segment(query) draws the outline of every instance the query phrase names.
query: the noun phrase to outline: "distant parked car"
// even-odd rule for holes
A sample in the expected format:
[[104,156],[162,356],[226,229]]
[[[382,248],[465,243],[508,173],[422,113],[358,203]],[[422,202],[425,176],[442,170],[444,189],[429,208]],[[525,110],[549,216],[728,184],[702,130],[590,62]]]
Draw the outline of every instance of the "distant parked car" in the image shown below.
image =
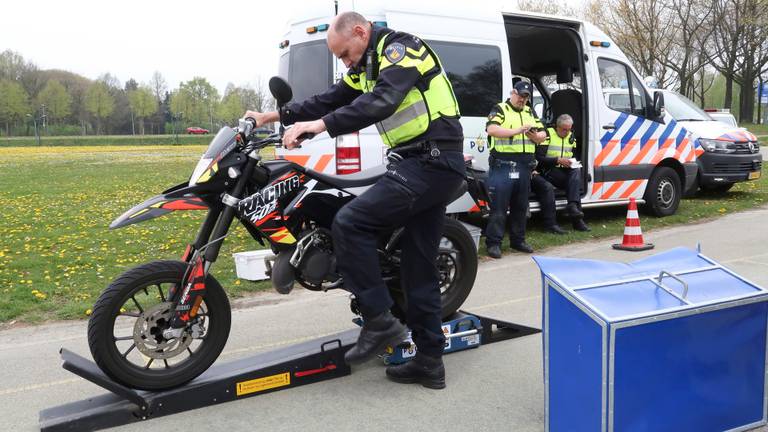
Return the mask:
[[735,118],[728,109],[705,109],[704,111],[712,118],[716,121],[720,121],[733,127],[738,128],[737,122]]
[[197,127],[188,127],[186,130],[188,135],[189,134],[208,134],[209,130],[203,128]]

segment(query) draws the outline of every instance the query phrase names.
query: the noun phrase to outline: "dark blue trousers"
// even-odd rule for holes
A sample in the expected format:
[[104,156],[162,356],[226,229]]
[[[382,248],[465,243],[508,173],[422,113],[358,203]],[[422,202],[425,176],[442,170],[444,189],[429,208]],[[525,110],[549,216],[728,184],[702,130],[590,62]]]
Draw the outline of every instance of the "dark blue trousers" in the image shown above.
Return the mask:
[[363,318],[375,316],[391,308],[393,301],[382,278],[377,247],[381,234],[402,226],[401,282],[407,301],[406,320],[419,351],[431,357],[441,357],[444,346],[441,315],[442,310],[436,261],[444,223],[446,205],[464,180],[464,164],[462,152],[444,150],[437,158],[431,159],[426,155],[414,155],[390,166],[389,172],[369,189],[342,208],[335,217],[332,230],[339,269],[344,279],[345,286],[356,295]]
[[486,246],[501,245],[507,219],[509,223],[509,235],[511,244],[521,244],[525,239],[525,234],[530,188],[531,169],[534,159],[532,154],[516,155],[512,161],[505,161],[494,158],[489,158],[489,173],[488,184],[491,202],[489,219],[486,228]]
[[577,169],[563,168],[556,167],[546,171],[540,175],[533,176],[531,183],[531,188],[536,195],[540,205],[542,221],[545,227],[550,227],[556,224],[556,217],[555,213],[556,209],[554,188],[565,189],[568,203],[573,203],[580,204],[581,170]]

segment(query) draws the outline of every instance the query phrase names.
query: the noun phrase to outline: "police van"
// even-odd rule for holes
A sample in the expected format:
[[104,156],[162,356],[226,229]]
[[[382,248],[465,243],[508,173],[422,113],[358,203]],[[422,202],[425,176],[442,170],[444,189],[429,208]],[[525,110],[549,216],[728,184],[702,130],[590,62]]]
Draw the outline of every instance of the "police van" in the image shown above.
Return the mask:
[[[332,4],[316,3],[301,11],[290,24],[280,46],[279,74],[289,81],[294,91],[294,100],[299,101],[323,91],[347,72],[343,63],[332,56],[326,45],[326,32],[337,11],[355,10],[374,24],[418,35],[437,53],[451,82],[460,107],[465,153],[472,155],[477,166],[487,168],[488,152],[485,124],[491,107],[508,98],[515,79],[530,80],[540,97],[535,106],[545,124],[552,124],[560,114],[569,113],[574,119],[573,131],[577,144],[575,155],[581,162],[583,172],[582,203],[584,208],[626,204],[631,197],[643,202],[654,215],[662,216],[674,213],[685,190],[695,186],[697,170],[696,157],[705,150],[665,111],[662,93],[652,96],[627,58],[611,39],[593,24],[573,18],[521,12],[503,12],[468,2],[349,2],[341,0]],[[277,149],[278,156],[329,174],[349,174],[385,163],[386,148],[372,125],[356,133],[332,138],[325,132],[296,150]],[[610,104],[603,96],[603,89],[622,88],[634,96],[625,104]],[[473,200],[467,194],[448,206],[449,213],[478,211]],[[566,202],[563,195],[558,197],[557,208],[564,208]],[[538,211],[538,202],[531,200],[531,211]]]

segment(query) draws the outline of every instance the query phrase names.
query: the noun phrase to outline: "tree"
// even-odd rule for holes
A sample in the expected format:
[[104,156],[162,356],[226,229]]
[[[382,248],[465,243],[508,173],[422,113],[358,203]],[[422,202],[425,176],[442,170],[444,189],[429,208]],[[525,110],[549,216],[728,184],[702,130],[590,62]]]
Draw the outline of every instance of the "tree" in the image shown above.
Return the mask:
[[232,124],[243,115],[246,109],[241,98],[239,89],[230,83],[225,91],[225,95],[219,106],[218,112],[218,116],[224,123]]
[[183,112],[186,119],[191,123],[195,125],[200,125],[209,123],[212,130],[213,126],[213,115],[217,110],[219,98],[218,91],[204,78],[196,77],[189,81],[181,83],[179,89],[172,94],[171,101],[171,108],[174,114]]
[[6,125],[6,133],[10,137],[10,124],[22,118],[27,114],[30,113],[29,98],[26,92],[20,83],[7,79],[0,79],[0,121],[4,121]]
[[156,71],[152,76],[150,81],[149,86],[158,104],[161,104],[167,92],[167,84],[160,72]]
[[140,133],[144,135],[144,119],[157,111],[158,106],[151,89],[146,86],[142,86],[137,89],[128,92],[128,96],[129,104],[133,113],[140,119]]
[[113,97],[110,93],[108,85],[101,81],[97,81],[87,90],[85,103],[87,110],[95,116],[97,120],[97,134],[101,134],[102,132],[101,126],[104,119],[111,115],[115,107],[115,101]]
[[56,80],[49,80],[46,84],[42,91],[38,94],[37,99],[38,105],[46,105],[46,115],[54,121],[61,120],[70,115],[71,111],[72,98],[62,84]]
[[715,0],[712,4],[715,17],[715,35],[713,39],[715,49],[710,56],[711,64],[726,78],[725,85],[724,107],[730,109],[732,105],[734,76],[739,55],[739,48],[744,32],[744,27],[741,23],[743,19],[741,5],[744,0]]
[[539,0],[518,0],[517,3],[520,10],[554,15],[569,16],[577,16],[578,12],[576,9],[568,5],[565,1],[559,0],[555,1]]
[[[680,93],[691,98],[695,97],[697,81],[696,77],[709,63],[707,56],[702,54],[707,45],[715,27],[711,21],[713,11],[710,0],[665,0],[668,8],[673,12],[669,15],[673,25],[671,50],[673,50],[672,55],[665,58],[665,66],[671,70],[677,76]],[[701,79],[703,84],[703,75]]]
[[598,22],[608,34],[627,56],[642,75],[655,77],[660,87],[667,87],[678,81],[677,77],[670,73],[666,65],[672,63],[671,59],[674,55],[675,27],[672,8],[661,0],[592,0],[586,7],[588,18],[594,22]]
[[19,53],[9,50],[0,53],[0,79],[6,79],[20,83],[23,87],[28,95],[33,95],[37,94],[40,88],[40,81],[37,66],[30,62],[25,61]]
[[756,96],[755,89],[756,82],[768,62],[768,0],[745,0],[743,5],[745,18],[744,27],[744,37],[738,50],[741,61],[741,67],[737,68],[733,80],[740,84],[740,99],[739,122],[753,122]]

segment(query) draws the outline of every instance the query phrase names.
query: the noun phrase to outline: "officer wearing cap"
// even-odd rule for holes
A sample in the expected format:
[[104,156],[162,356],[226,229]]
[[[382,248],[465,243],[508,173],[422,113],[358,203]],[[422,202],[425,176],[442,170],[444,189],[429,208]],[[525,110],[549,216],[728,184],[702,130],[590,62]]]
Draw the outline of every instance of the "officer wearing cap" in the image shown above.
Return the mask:
[[382,27],[374,27],[362,16],[352,11],[337,15],[328,31],[327,46],[349,69],[342,79],[327,90],[302,102],[287,104],[280,114],[247,112],[245,116],[255,118],[258,125],[279,119],[294,126],[285,133],[283,143],[289,150],[302,141],[302,134],[327,132],[331,137],[351,133],[375,124],[392,157],[388,172],[369,189],[342,208],[335,217],[332,228],[337,263],[346,287],[356,295],[363,320],[363,326],[356,344],[344,357],[349,364],[359,364],[402,342],[407,337],[407,329],[390,312],[393,301],[382,278],[377,247],[381,234],[402,227],[401,246],[401,284],[407,300],[406,320],[418,349],[415,359],[409,363],[387,367],[387,376],[398,383],[418,383],[434,389],[445,388],[445,373],[442,358],[444,339],[441,316],[442,308],[436,259],[443,228],[447,203],[464,181],[463,132],[459,119],[459,109],[451,86],[436,54],[419,37]]
[[496,105],[490,112],[486,126],[490,147],[489,165],[490,169],[488,183],[491,200],[490,216],[486,229],[486,245],[489,256],[496,258],[501,258],[501,244],[509,210],[509,226],[510,248],[531,254],[534,250],[525,241],[525,234],[531,173],[536,164],[535,156],[536,146],[547,138],[542,124],[536,117],[527,102],[533,92],[530,83],[523,81],[518,81],[507,100]]
[[562,114],[556,120],[555,128],[547,128],[548,139],[537,147],[536,158],[538,162],[537,170],[539,175],[534,173],[531,186],[540,204],[542,218],[545,230],[557,234],[563,234],[567,233],[557,224],[555,213],[556,206],[554,188],[565,189],[567,201],[565,213],[572,221],[573,228],[578,231],[591,231],[583,219],[584,215],[580,208],[581,172],[580,168],[572,166],[576,143],[572,132],[573,124],[573,118],[567,114]]

